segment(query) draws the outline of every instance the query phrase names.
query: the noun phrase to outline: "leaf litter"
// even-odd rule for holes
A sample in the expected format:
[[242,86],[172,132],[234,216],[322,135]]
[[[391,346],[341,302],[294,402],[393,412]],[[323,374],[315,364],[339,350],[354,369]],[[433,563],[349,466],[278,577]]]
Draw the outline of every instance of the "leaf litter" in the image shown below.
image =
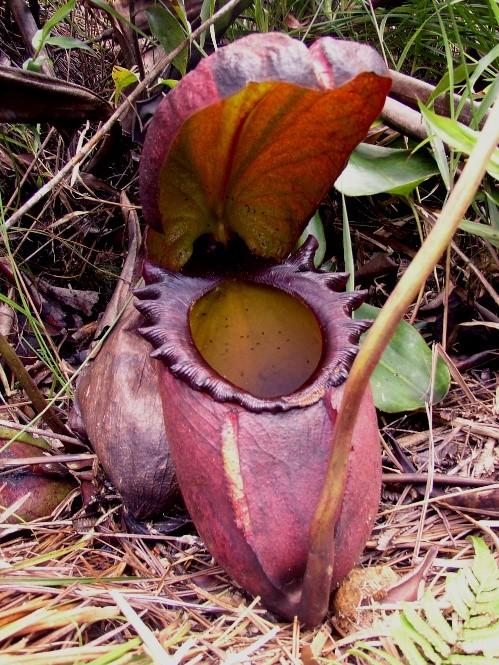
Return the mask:
[[[99,663],[298,663],[359,662],[346,651],[363,637],[374,647],[387,645],[384,629],[363,628],[360,618],[345,632],[331,614],[321,628],[311,631],[294,624],[279,623],[232,583],[187,524],[179,533],[165,535],[152,526],[143,533],[128,530],[118,495],[104,477],[94,456],[68,455],[64,463],[81,484],[49,517],[26,523],[0,524],[0,664]],[[461,382],[454,382],[446,398],[433,408],[430,422],[422,412],[380,416],[385,482],[377,523],[360,562],[367,570],[379,565],[408,580],[437,547],[436,555],[423,583],[439,598],[444,592],[446,572],[468,570],[474,555],[468,536],[475,533],[497,548],[498,492],[497,474],[498,398],[495,375],[489,368],[462,369]],[[57,319],[63,321],[60,309],[80,313],[81,319],[60,326],[58,364],[65,364],[62,373],[71,380],[89,356],[88,339],[81,347],[67,336],[83,325],[98,327],[97,314],[112,297],[128,246],[118,202],[112,192],[83,185],[85,178],[76,178],[72,186],[54,190],[32,219],[32,229],[14,229],[24,246],[15,256],[21,271],[26,270],[26,286],[39,277],[38,288],[57,305]],[[366,202],[359,203],[358,219],[363,208],[375,225],[356,229],[356,258],[359,266],[373,258],[373,247],[398,261],[400,271],[412,253],[414,239],[403,208],[388,201],[382,209],[386,219],[380,225],[378,212]],[[19,160],[1,148],[0,175],[12,183],[8,195],[16,193],[23,170],[31,170],[23,196],[29,195],[34,178],[52,178],[63,147],[54,134],[43,148],[28,136]],[[29,404],[7,371],[2,369],[2,385],[10,389],[2,394],[1,421],[36,437],[44,430],[60,455],[65,441],[33,421]],[[83,51],[71,54],[70,79],[92,89],[105,91],[102,82],[110,79],[111,64],[101,52],[101,73],[97,75],[91,56]],[[126,154],[100,165],[96,172],[109,186],[134,190],[134,147]],[[492,248],[475,236],[460,245],[478,271],[498,258]],[[407,473],[389,446],[394,439],[423,481],[442,476],[427,492],[412,481],[394,482],[394,476]],[[34,345],[28,311],[17,312],[7,329],[30,350]],[[465,278],[468,290],[482,297],[479,278],[459,256],[454,255],[452,269]],[[469,339],[459,328],[462,362],[483,349],[476,340],[488,340],[487,334]],[[390,282],[376,275],[369,285],[373,304],[381,305]],[[96,36],[108,22],[95,12],[75,18]],[[54,402],[61,413],[67,413],[71,399],[70,386]],[[424,304],[441,293],[443,279],[430,283]],[[13,60],[24,51],[21,41],[11,40],[7,52]],[[51,395],[50,375],[40,375],[39,388]],[[429,331],[433,313],[421,311],[421,320]],[[323,217],[330,220],[335,203],[328,200]],[[61,75],[69,65],[56,59],[55,70]],[[364,616],[373,602],[370,596],[358,612]],[[67,225],[51,228],[64,215],[69,215]],[[466,478],[483,481],[483,486],[466,485]],[[396,607],[395,603],[379,610],[383,614]],[[5,10],[0,10],[0,23],[5,26]],[[85,129],[75,133],[83,143]],[[12,290],[1,291],[13,299]],[[327,232],[335,235],[334,223]],[[433,493],[434,485],[445,490]]]

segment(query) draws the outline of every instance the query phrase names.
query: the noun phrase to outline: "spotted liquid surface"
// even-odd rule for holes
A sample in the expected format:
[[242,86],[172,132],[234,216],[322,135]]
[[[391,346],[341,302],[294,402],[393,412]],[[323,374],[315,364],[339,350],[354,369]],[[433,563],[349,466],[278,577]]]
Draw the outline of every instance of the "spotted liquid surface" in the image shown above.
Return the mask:
[[197,349],[206,362],[221,376],[237,387],[257,397],[269,399],[291,394],[305,384],[314,373],[321,359],[323,341],[319,323],[312,310],[299,300],[276,288],[234,280],[225,282],[203,296],[191,307],[190,320],[191,334]]

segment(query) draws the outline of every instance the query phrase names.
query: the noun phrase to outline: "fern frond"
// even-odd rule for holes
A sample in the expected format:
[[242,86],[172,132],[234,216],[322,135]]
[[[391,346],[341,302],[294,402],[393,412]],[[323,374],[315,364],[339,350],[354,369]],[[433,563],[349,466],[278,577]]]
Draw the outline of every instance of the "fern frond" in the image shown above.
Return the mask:
[[358,656],[370,665],[405,665],[400,660],[382,649],[374,647],[363,642],[355,645],[355,647],[349,650],[349,654]]
[[475,555],[471,566],[447,575],[445,597],[450,608],[450,620],[445,617],[432,593],[426,592],[418,610],[415,603],[406,603],[389,621],[389,634],[402,657],[402,662],[381,648],[375,648],[362,642],[357,644],[350,652],[371,665],[480,665],[499,665],[499,569],[493,556],[481,538],[471,537]]

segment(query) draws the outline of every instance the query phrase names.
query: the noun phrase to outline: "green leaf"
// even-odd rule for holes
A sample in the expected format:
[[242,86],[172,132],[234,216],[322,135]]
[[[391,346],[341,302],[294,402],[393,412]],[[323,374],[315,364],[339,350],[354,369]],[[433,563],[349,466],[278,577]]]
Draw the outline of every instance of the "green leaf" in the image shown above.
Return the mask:
[[450,166],[443,141],[435,134],[431,134],[428,139],[432,149],[433,155],[443,182],[448,191],[451,189],[452,181]]
[[422,601],[422,605],[427,621],[428,625],[432,627],[446,642],[453,644],[457,641],[458,637],[457,635],[450,625],[445,619],[436,601],[431,592],[427,591],[424,595]]
[[125,88],[139,80],[136,74],[130,70],[126,68],[120,66],[114,65],[112,72],[112,77],[115,87],[114,100],[116,104],[117,102],[124,88]]
[[325,256],[326,248],[326,243],[323,224],[319,212],[317,211],[310,220],[301,235],[298,242],[298,247],[302,245],[310,235],[314,236],[318,243],[318,248],[314,256],[314,264],[317,269],[321,266]]
[[44,61],[49,62],[47,58],[38,56],[36,59],[30,58],[25,61],[22,66],[24,70],[39,73],[42,71],[42,65]]
[[[452,79],[454,85],[456,85],[467,79],[471,71],[473,71],[476,65],[474,65],[467,63],[461,63],[454,68]],[[436,86],[429,98],[428,103],[432,102],[436,98],[450,90],[450,72],[446,71]]]
[[400,622],[401,630],[403,630],[408,640],[409,639],[423,651],[424,655],[429,663],[433,663],[436,665],[440,665],[442,661],[441,656],[437,653],[428,639],[426,633],[424,634],[413,626],[407,617],[405,612],[400,615]]
[[346,195],[342,194],[342,206],[343,228],[343,248],[345,271],[349,273],[346,289],[353,291],[355,287],[355,266],[354,262],[352,244],[348,212],[345,196]]
[[172,89],[176,87],[179,82],[178,80],[174,79],[161,79],[160,78],[159,83],[166,86],[170,89]]
[[477,82],[485,73],[486,76],[486,70],[490,68],[494,71],[493,65],[499,57],[499,44],[496,44],[493,48],[478,61],[473,67],[474,71],[469,80],[469,89],[474,89]]
[[76,0],[70,0],[60,7],[45,23],[41,29],[36,32],[32,39],[32,44],[35,50],[38,51],[44,46],[52,29],[62,21],[74,8]]
[[32,40],[32,45],[35,50],[36,51],[40,50],[43,46],[45,42],[47,35],[44,35],[44,33],[42,29],[38,29],[33,36],[31,42]]
[[[489,626],[491,619],[491,615],[482,612],[476,616],[472,616],[468,622],[467,625],[470,630],[473,630],[477,628],[483,628]],[[498,614],[497,612],[494,612],[494,616]]]
[[347,196],[361,196],[378,194],[385,192],[404,196],[408,195],[422,182],[432,176],[438,174],[438,169],[434,161],[429,157],[419,152],[414,154],[409,150],[387,148],[369,144],[361,143],[353,152],[346,167],[335,183],[335,188]]
[[479,582],[488,590],[493,590],[499,586],[499,571],[495,560],[484,541],[480,538],[471,535],[470,540],[472,541],[475,552],[475,557],[473,562],[472,571]]
[[384,661],[381,661],[360,649],[353,648],[348,651],[348,655],[358,656],[361,660],[369,665],[380,665],[380,662],[386,663],[386,659],[384,659],[384,654],[381,655]]
[[469,587],[466,574],[463,570],[460,570],[454,575],[446,577],[446,592],[451,602],[454,609],[462,620],[467,621],[469,617],[469,607],[473,600],[473,595]]
[[187,14],[185,9],[184,0],[171,0],[171,6],[174,13],[180,21],[184,28],[187,34],[191,34],[191,27],[188,19]]
[[49,36],[44,43],[62,48],[67,50],[72,49],[82,49],[88,51],[93,52],[89,45],[82,41],[76,38],[55,35],[53,36]]
[[493,246],[499,247],[499,230],[497,230],[488,225],[480,223],[464,220],[460,223],[459,228],[464,231],[478,236],[483,238],[489,241]]
[[[112,663],[124,662],[121,657],[133,649],[135,649],[141,645],[141,638],[134,638],[120,644],[113,648],[107,653],[102,655],[88,663],[88,665],[112,665]],[[133,662],[132,660],[127,662]]]
[[497,99],[499,92],[499,77],[496,76],[492,83],[484,89],[484,96],[476,113],[476,121],[479,122],[483,119]]
[[[212,16],[215,11],[215,0],[203,0],[200,11],[200,18],[202,23]],[[206,32],[203,32],[199,37],[199,44],[202,49],[204,48],[206,36]]]
[[[158,4],[147,9],[146,13],[151,31],[159,41],[166,53],[173,51],[184,40],[186,36],[182,27],[177,19],[166,9]],[[188,50],[186,46],[182,51],[172,62],[182,75],[185,75],[186,71],[188,56]]]
[[406,658],[409,665],[429,665],[428,661],[421,655],[413,641],[405,626],[403,626],[400,621],[398,626],[392,628],[391,634],[397,646]]
[[414,629],[430,643],[442,656],[446,656],[450,655],[450,648],[446,642],[441,637],[438,632],[433,629],[418,613],[409,603],[404,603],[404,615]]
[[[348,654],[354,655],[359,657],[370,665],[378,665],[386,663],[389,665],[403,665],[402,661],[382,649],[374,647],[364,642],[357,642],[354,647],[348,651]],[[370,656],[371,652],[376,658]],[[383,659],[382,661],[378,659]]]
[[[493,556],[482,538],[472,537],[475,555],[471,566],[448,574],[446,580],[446,601],[450,602],[453,615],[446,621],[431,590],[425,593],[422,600],[422,612],[416,603],[404,603],[403,610],[390,617],[381,628],[381,635],[386,630],[409,665],[499,665],[499,609],[491,611],[483,601],[485,597],[490,598],[499,588],[499,569]],[[375,648],[364,642],[358,642],[349,652],[370,665],[379,664],[401,665],[398,660],[383,649]],[[443,657],[433,651],[432,646],[436,647]]]
[[[403,320],[398,326],[371,378],[371,387],[376,407],[383,411],[393,413],[423,408],[425,404],[430,398],[432,362],[432,353],[419,332]],[[446,396],[450,383],[450,373],[444,362],[439,358],[435,375],[433,401],[438,402]],[[366,304],[364,304],[354,312],[354,318],[374,320],[381,309]]]
[[463,638],[460,645],[463,650],[468,653],[474,653],[481,652],[499,655],[499,620],[495,624],[484,627],[472,629],[466,628],[463,632]]
[[497,0],[489,0],[489,3],[494,14],[497,23],[499,24],[499,8]]
[[[429,130],[437,135],[448,145],[455,150],[463,153],[467,155],[471,154],[479,135],[479,133],[456,121],[436,114],[428,109],[419,102],[419,108],[429,127]],[[499,149],[496,148],[488,162],[487,171],[494,179],[499,179]]]

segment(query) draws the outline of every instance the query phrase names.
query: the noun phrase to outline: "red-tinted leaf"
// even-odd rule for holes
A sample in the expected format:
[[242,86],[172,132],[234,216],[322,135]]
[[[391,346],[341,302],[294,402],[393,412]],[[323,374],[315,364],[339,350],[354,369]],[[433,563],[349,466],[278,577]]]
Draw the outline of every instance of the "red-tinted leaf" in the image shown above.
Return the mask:
[[[47,464],[33,464],[3,469],[0,485],[0,522],[17,523],[21,521],[29,521],[50,515],[54,510],[74,488],[76,484],[69,474],[63,472],[63,467],[50,463],[50,456],[47,454]],[[43,448],[17,441],[6,446],[7,441],[0,439],[0,448],[5,448],[0,454],[0,459],[18,459],[34,457],[40,457],[43,452]],[[2,512],[13,508],[14,512],[5,519]]]
[[149,129],[141,162],[141,191],[144,214],[155,230],[148,236],[149,257],[172,269],[180,269],[191,256],[193,241],[207,233],[224,243],[236,233],[257,256],[281,260],[289,253],[311,215],[345,165],[351,151],[365,136],[372,121],[382,108],[390,83],[386,69],[377,54],[368,47],[324,38],[307,50],[303,44],[283,35],[267,34],[244,38],[208,57],[175,88],[163,101]]

